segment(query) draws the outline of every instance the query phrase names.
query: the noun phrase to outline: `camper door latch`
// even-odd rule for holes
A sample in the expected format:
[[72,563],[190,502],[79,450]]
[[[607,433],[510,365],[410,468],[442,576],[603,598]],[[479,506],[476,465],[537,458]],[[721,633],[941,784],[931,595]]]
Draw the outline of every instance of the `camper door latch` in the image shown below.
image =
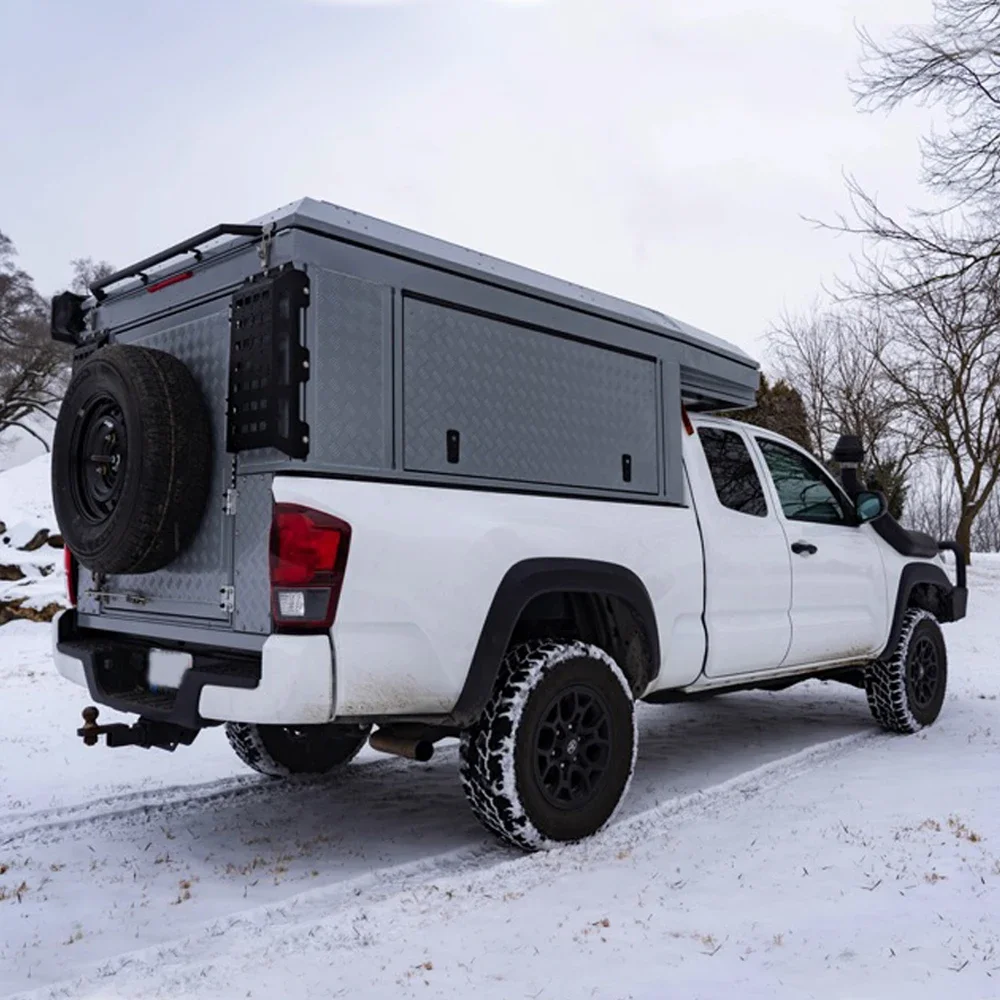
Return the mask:
[[238,494],[236,488],[228,488],[223,496],[222,509],[225,516],[234,516],[236,512]]
[[226,612],[232,614],[235,608],[235,590],[233,586],[220,587],[220,607]]
[[258,254],[261,264],[261,270],[266,271],[269,269],[273,237],[275,230],[275,222],[270,222],[263,227],[261,242],[258,247]]

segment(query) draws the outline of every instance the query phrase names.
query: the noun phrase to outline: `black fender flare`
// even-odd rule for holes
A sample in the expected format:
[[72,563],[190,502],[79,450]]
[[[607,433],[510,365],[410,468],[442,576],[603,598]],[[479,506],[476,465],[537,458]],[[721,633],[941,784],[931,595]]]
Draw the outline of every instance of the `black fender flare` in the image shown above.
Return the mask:
[[656,615],[648,591],[639,577],[626,567],[614,563],[570,558],[535,558],[517,563],[509,569],[498,587],[485,620],[462,691],[449,717],[454,724],[461,727],[469,725],[479,717],[492,694],[501,663],[521,614],[531,601],[538,597],[554,592],[593,593],[620,598],[632,608],[644,633],[651,659],[651,681],[658,675],[660,667],[660,646]]
[[878,659],[885,661],[891,658],[901,635],[904,617],[910,605],[910,598],[915,588],[922,585],[931,585],[939,589],[942,596],[939,608],[933,609],[939,621],[950,622],[964,617],[967,594],[965,585],[955,587],[941,566],[921,562],[908,564],[904,567],[900,577],[889,640]]

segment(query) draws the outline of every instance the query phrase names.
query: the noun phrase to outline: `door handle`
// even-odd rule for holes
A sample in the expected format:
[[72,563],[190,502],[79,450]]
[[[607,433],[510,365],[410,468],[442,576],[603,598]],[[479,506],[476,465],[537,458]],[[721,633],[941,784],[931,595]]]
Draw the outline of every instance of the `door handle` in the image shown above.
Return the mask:
[[810,555],[814,554],[818,551],[817,546],[810,543],[798,541],[792,544],[791,549],[793,553],[801,555]]

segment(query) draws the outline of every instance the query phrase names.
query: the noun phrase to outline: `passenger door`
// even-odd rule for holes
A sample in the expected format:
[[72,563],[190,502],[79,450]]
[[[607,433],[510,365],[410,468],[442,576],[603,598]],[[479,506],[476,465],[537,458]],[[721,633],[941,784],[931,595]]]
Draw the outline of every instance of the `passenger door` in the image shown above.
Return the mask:
[[817,462],[787,443],[758,434],[755,441],[763,457],[780,510],[792,562],[791,643],[784,665],[790,666],[809,665],[866,656],[876,651],[883,640],[886,607],[885,570],[879,549],[869,525],[860,525],[849,500]]
[[706,582],[705,613],[708,649],[705,673],[714,678],[775,669],[784,661],[791,640],[791,558],[778,515],[766,498],[759,469],[744,435],[730,427],[700,423],[697,435],[702,447],[692,447],[688,470],[697,504],[704,546]]

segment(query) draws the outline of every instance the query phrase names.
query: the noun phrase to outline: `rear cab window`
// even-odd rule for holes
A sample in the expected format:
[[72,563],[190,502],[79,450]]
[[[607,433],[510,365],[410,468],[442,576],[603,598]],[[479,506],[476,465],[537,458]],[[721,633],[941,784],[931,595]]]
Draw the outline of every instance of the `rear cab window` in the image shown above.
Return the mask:
[[769,512],[762,484],[747,445],[742,436],[735,432],[715,427],[703,426],[698,429],[698,434],[707,462],[717,497],[723,506],[739,513],[754,517],[766,517]]

